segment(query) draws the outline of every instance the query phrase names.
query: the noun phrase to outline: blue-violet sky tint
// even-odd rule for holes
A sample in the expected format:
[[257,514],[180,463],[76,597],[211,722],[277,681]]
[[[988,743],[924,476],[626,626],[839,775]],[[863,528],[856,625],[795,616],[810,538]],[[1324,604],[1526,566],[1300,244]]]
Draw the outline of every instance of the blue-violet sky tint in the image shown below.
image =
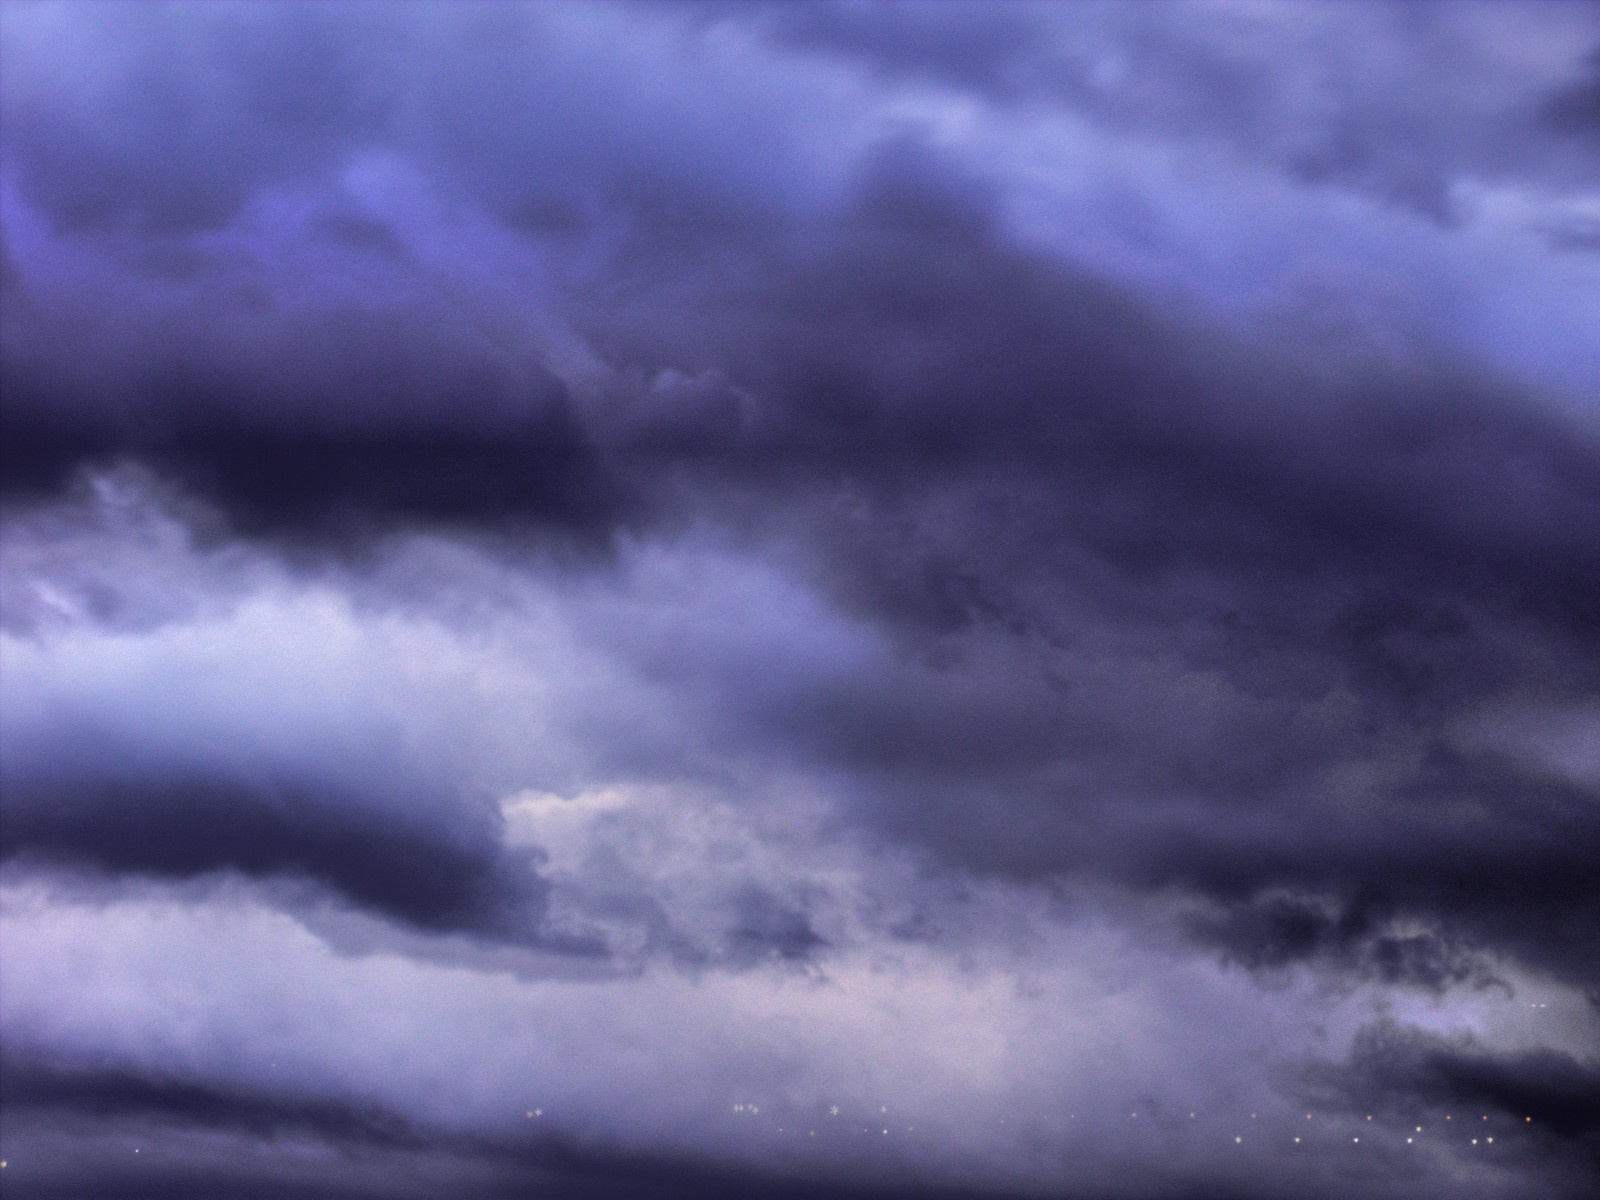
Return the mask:
[[0,1180],[7,1198],[1056,1198],[1077,1200],[1582,1200],[1600,1181],[1600,12],[1578,2],[41,3],[0,6]]

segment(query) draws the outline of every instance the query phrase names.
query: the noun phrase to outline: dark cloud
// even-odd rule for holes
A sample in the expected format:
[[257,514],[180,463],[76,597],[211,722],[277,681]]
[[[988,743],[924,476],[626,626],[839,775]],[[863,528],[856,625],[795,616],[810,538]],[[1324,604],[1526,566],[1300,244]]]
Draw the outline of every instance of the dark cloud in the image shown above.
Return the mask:
[[817,932],[805,911],[800,907],[784,903],[783,899],[757,886],[748,886],[736,897],[734,925],[729,935],[729,958],[736,963],[747,963],[775,959],[786,962],[803,962],[815,958],[828,944]]
[[[1494,1180],[1442,1158],[1382,1184],[1340,1159],[1310,1183],[1276,1159],[1224,1160],[1195,1140],[1140,1195],[1577,1195],[1596,1158],[1584,1018],[1479,1042],[1381,1024],[1330,1050],[1361,1004],[1476,1008],[1596,995],[1600,457],[1579,342],[1592,185],[1592,16],[1576,6],[1047,7],[954,5],[169,7],[7,11],[0,437],[8,670],[0,855],[24,920],[56,913],[63,870],[114,895],[226,879],[351,965],[393,960],[529,1006],[562,991],[516,954],[603,958],[569,1028],[591,1051],[615,1034],[709,1105],[747,1077],[678,1052],[721,1012],[626,1027],[609,991],[683,977],[757,1008],[850,994],[839,1044],[830,1087],[894,1051],[882,994],[949,970],[982,1018],[944,1016],[952,1096],[995,1089],[1036,1113],[1071,1104],[1034,999],[1079,969],[1095,994],[1174,968],[1094,1039],[1061,1002],[1062,1039],[1114,1064],[1152,1044],[1161,1068],[1128,1067],[1148,1123],[1177,1138],[1179,1092],[1277,1106],[1286,1063],[1333,1055],[1305,1078],[1338,1114],[1476,1104],[1538,1125]],[[363,1196],[420,1162],[416,1194],[935,1194],[942,1185],[1061,1190],[1062,1130],[959,1130],[918,1169],[836,1148],[816,1160],[769,1154],[683,1124],[624,1071],[596,1077],[582,1135],[514,1143],[476,1109],[447,1131],[421,1114],[432,1091],[373,1057],[370,1104],[339,1079],[314,1094],[123,1062],[144,1028],[91,1068],[15,1065],[3,1101],[40,1147],[50,1113],[170,1134],[165,1176],[116,1165],[122,1132],[79,1132],[106,1192],[304,1189]],[[34,931],[15,1028],[65,1061],[94,1038],[36,1004],[47,934]],[[1087,1154],[1081,1189],[1140,1176],[1158,1156],[1124,1132]],[[269,1148],[302,1140],[361,1160],[340,1180],[274,1173]],[[788,1112],[821,1102],[793,1062],[769,1072]],[[1098,920],[1127,940],[1116,955],[1076,950]],[[922,1082],[933,1069],[902,1056],[869,1082]],[[251,1164],[181,1158],[214,1134]],[[1251,1047],[1227,1032],[1253,1015],[1283,1043]],[[391,931],[338,942],[338,919]]]
[[1221,912],[1196,914],[1187,921],[1190,935],[1219,947],[1228,961],[1256,971],[1272,972],[1303,963],[1313,964],[1348,983],[1375,978],[1387,984],[1401,984],[1439,991],[1465,983],[1480,987],[1499,983],[1488,965],[1459,943],[1454,944],[1431,932],[1397,932],[1387,920],[1390,913],[1370,896],[1357,896],[1345,905],[1320,898],[1279,894],[1258,894],[1246,902]]
[[353,248],[393,258],[403,258],[406,254],[404,244],[394,228],[385,222],[364,215],[358,212],[333,212],[323,219],[319,229],[328,236]]
[[[1596,447],[1564,419],[1532,410],[1515,386],[1446,360],[1350,361],[1316,373],[1277,350],[1202,335],[1074,271],[1025,258],[997,235],[978,186],[901,144],[873,164],[838,239],[793,261],[764,261],[723,308],[724,279],[689,280],[710,334],[673,327],[766,403],[703,469],[756,512],[762,495],[812,511],[824,578],[843,602],[903,633],[920,661],[773,714],[784,736],[882,782],[886,823],[969,866],[1035,872],[1101,870],[1146,883],[1181,882],[1231,899],[1298,882],[1475,920],[1484,879],[1499,879],[1494,933],[1571,970],[1570,942],[1596,902],[1577,848],[1594,840],[1587,790],[1451,743],[1453,724],[1532,673],[1576,704],[1600,624],[1600,490]],[[1081,678],[1081,629],[1102,629],[1161,666],[1143,683]],[[1439,945],[1373,945],[1370,970],[1420,980],[1473,974]],[[655,353],[656,325],[627,329],[626,355]],[[1332,782],[1342,764],[1377,776],[1366,786]],[[1186,693],[1189,672],[1208,672],[1207,691]],[[851,520],[820,496],[848,495]]]
[[1580,1195],[1600,1166],[1600,1082],[1592,1062],[1549,1050],[1497,1054],[1470,1039],[1453,1039],[1385,1021],[1365,1028],[1356,1038],[1347,1061],[1331,1072],[1317,1072],[1318,1100],[1342,1100],[1351,1111],[1364,1110],[1396,1115],[1408,1121],[1425,1117],[1429,1129],[1439,1130],[1445,1116],[1474,1126],[1472,1132],[1506,1141],[1507,1129],[1536,1138],[1534,1146],[1523,1145],[1520,1154],[1560,1165],[1548,1185],[1564,1194]]
[[1600,46],[1587,56],[1585,79],[1558,90],[1546,103],[1544,114],[1552,127],[1563,133],[1592,138],[1600,134]]
[[43,783],[15,773],[12,778],[0,858],[44,858],[89,864],[103,871],[185,879],[223,871],[307,879],[328,886],[353,902],[428,928],[477,930],[492,934],[537,934],[547,889],[537,874],[537,863],[503,855],[468,809],[446,801],[459,815],[455,831],[417,829],[375,818],[373,802],[342,796],[325,781],[186,777],[183,773],[143,778],[79,778]]
[[592,540],[626,517],[631,499],[574,418],[562,385],[537,363],[505,364],[489,353],[443,342],[409,321],[381,318],[293,326],[271,343],[244,351],[255,362],[156,362],[120,384],[118,395],[63,391],[47,366],[18,361],[7,374],[8,402],[0,432],[6,454],[5,494],[14,504],[59,495],[85,470],[133,460],[219,508],[231,528],[243,534],[360,542],[406,523],[545,529]]
[[1542,231],[1552,246],[1562,250],[1585,252],[1600,252],[1600,223],[1579,219],[1549,223]]
[[7,1054],[0,1092],[6,1104],[17,1108],[88,1114],[105,1121],[132,1116],[159,1116],[180,1124],[219,1127],[242,1133],[265,1134],[307,1131],[338,1141],[398,1144],[415,1143],[420,1135],[401,1118],[374,1106],[362,1109],[310,1097],[229,1092],[215,1083],[101,1068],[88,1064],[58,1063],[25,1055]]
[[[460,780],[385,716],[341,715],[347,697],[317,697],[317,663],[294,668],[300,700],[286,713],[267,715],[250,686],[230,696],[202,673],[189,682],[201,695],[187,705],[151,674],[119,698],[113,689],[78,699],[27,692],[8,705],[0,754],[6,787],[0,858],[9,862],[62,864],[115,876],[189,881],[232,873],[326,889],[345,901],[429,931],[459,931],[593,954],[595,944],[546,935],[548,890],[536,849],[506,847],[494,798]],[[330,737],[319,716],[339,730]]]

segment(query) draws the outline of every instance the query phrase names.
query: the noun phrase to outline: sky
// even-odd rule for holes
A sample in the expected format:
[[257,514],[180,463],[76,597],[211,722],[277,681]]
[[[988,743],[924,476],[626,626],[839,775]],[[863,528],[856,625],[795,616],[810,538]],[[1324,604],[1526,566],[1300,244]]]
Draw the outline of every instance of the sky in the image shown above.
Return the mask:
[[744,3],[12,3],[0,7],[0,1176],[7,1197],[433,1197],[1188,1200],[1579,1200],[1600,1180],[1600,78],[1600,8],[1580,2]]

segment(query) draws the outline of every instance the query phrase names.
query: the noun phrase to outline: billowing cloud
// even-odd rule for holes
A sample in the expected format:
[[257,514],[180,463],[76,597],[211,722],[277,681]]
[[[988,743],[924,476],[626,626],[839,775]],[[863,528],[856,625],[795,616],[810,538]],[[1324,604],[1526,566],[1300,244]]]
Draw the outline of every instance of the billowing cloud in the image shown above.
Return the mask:
[[15,5],[0,13],[1,386],[0,865],[7,1193],[604,1195],[1583,1196],[1594,1180],[1600,815],[1600,478],[1593,132],[1594,12],[1576,5],[686,5]]

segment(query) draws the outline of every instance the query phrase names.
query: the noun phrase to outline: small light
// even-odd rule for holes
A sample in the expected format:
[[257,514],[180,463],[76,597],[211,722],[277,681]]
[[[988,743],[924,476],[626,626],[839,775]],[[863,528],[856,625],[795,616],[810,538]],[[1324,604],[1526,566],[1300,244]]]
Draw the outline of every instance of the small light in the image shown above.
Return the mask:
[[1412,1137],[1407,1137],[1406,1141],[1408,1145],[1413,1144],[1414,1140]]
[[1242,1144],[1242,1137],[1235,1136],[1235,1140],[1236,1144]]
[[1477,1145],[1480,1139],[1474,1138],[1473,1137],[1472,1142],[1473,1145]]
[[1492,1144],[1494,1140],[1493,1137],[1489,1137],[1486,1139],[1489,1144]]
[[1359,1143],[1359,1138],[1358,1136],[1353,1138],[1353,1142],[1358,1143]]
[[1294,1140],[1297,1144],[1301,1142],[1301,1138],[1299,1136],[1295,1136]]

